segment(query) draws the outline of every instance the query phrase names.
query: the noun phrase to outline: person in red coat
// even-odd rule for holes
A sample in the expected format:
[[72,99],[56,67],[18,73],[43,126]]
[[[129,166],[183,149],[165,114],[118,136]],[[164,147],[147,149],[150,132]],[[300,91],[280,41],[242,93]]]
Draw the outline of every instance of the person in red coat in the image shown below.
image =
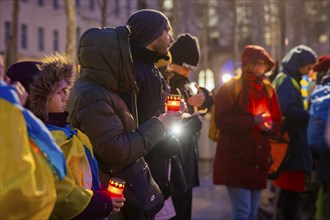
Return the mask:
[[215,122],[218,129],[220,130],[214,164],[214,172],[213,176],[214,184],[225,185],[232,205],[232,219],[248,220],[257,219],[257,212],[259,204],[261,190],[266,188],[268,169],[270,166],[270,146],[269,139],[270,135],[279,133],[281,124],[281,113],[276,94],[268,79],[265,76],[265,72],[269,72],[274,65],[273,60],[264,48],[256,45],[247,45],[242,52],[242,75],[238,78],[234,78],[228,82],[222,85],[215,99]]

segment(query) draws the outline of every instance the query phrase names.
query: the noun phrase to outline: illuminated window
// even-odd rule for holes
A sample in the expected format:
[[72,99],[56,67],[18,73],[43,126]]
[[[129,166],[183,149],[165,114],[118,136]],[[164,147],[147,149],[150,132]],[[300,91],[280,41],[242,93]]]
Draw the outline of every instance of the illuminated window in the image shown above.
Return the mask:
[[211,69],[207,69],[205,70],[201,70],[198,75],[198,84],[199,86],[207,88],[210,92],[214,87],[214,74]]

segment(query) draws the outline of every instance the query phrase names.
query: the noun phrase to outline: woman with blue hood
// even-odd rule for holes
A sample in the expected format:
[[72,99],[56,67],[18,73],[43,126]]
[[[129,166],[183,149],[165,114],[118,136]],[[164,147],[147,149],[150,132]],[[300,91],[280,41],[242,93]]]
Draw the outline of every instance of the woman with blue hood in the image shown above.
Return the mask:
[[302,76],[308,74],[313,68],[317,59],[315,52],[310,48],[304,45],[299,45],[289,51],[282,60],[281,65],[282,69],[275,79],[273,83],[276,88],[276,90],[282,114],[284,118],[284,125],[283,129],[288,132],[290,141],[289,142],[290,155],[288,160],[284,166],[283,170],[278,178],[274,181],[274,185],[281,188],[277,205],[279,219],[300,219],[298,207],[298,197],[299,193],[304,191],[304,172],[312,170],[312,159],[311,152],[307,143],[307,126],[309,118],[309,113],[304,108],[303,100],[301,92],[301,87],[300,83]]

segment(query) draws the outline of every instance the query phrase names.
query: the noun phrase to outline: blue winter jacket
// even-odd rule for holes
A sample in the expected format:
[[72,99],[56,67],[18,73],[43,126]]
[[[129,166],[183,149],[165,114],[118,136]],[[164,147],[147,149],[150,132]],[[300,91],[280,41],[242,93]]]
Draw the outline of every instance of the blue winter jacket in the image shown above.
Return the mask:
[[[315,52],[309,47],[303,45],[299,45],[286,54],[281,63],[282,69],[278,77],[282,74],[286,74],[282,81],[278,85],[276,89],[282,114],[285,119],[285,129],[289,132],[291,155],[284,169],[284,170],[307,171],[312,169],[312,161],[311,152],[307,143],[307,126],[309,117],[309,113],[304,109],[303,100],[301,93],[301,89],[300,82],[302,78],[302,75],[299,71],[300,68],[308,64],[315,63],[317,58]],[[277,78],[273,81],[276,82]]]

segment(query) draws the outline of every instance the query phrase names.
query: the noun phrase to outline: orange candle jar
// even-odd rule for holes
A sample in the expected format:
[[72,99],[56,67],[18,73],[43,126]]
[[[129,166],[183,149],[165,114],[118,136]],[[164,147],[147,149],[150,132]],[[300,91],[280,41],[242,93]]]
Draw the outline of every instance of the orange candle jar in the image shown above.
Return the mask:
[[168,95],[168,96],[166,100],[166,103],[167,111],[180,111],[181,97],[180,95],[172,94]]
[[125,181],[119,178],[111,178],[108,184],[108,186],[107,190],[111,195],[111,197],[123,197],[123,193],[125,185]]

